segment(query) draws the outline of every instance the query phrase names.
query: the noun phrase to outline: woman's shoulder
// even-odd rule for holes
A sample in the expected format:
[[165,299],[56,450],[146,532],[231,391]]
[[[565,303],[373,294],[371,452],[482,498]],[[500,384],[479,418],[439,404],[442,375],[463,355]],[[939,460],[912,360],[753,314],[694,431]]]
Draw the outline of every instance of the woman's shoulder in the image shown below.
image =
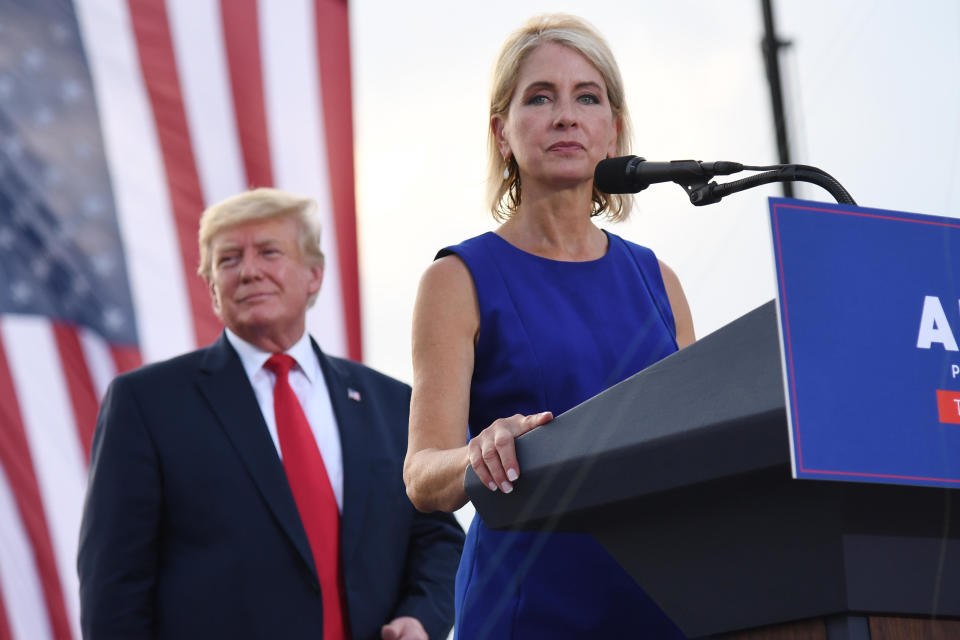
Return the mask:
[[626,239],[609,231],[605,231],[609,238],[611,248],[618,246],[625,252],[634,256],[634,258],[644,263],[657,262],[657,258],[653,250],[648,247]]
[[487,246],[491,239],[491,237],[496,235],[492,232],[486,232],[467,239],[455,245],[448,245],[437,252],[434,259],[436,260],[449,255],[458,255],[462,257],[470,256],[482,250],[483,247]]

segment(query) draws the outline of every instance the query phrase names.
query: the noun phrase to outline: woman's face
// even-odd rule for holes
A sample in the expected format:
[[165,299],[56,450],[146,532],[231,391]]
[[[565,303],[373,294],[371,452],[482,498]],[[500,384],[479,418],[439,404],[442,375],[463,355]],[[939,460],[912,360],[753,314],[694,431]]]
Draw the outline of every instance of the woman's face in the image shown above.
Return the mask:
[[536,48],[521,65],[517,85],[506,115],[493,115],[491,122],[501,154],[516,157],[525,191],[534,181],[555,188],[569,187],[592,179],[596,163],[615,154],[618,129],[607,96],[607,89],[601,73],[576,50],[554,43],[544,43]]

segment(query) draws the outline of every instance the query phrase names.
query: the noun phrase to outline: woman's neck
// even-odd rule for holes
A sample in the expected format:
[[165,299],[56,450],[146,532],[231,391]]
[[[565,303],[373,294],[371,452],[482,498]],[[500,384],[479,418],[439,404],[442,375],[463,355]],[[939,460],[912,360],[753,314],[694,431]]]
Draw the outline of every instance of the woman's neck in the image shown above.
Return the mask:
[[498,234],[515,246],[535,255],[557,260],[576,261],[593,260],[602,257],[607,249],[607,237],[592,221],[592,190],[576,189],[549,192],[542,195],[533,190],[528,191],[525,185],[521,203],[516,213],[497,230]]

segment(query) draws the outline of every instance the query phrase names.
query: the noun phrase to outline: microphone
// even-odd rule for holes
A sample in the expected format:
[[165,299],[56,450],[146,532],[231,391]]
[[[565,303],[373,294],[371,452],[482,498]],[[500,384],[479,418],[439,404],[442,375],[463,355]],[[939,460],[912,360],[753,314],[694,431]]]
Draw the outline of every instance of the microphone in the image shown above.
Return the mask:
[[743,170],[743,164],[728,161],[706,162],[687,160],[664,162],[650,162],[634,155],[601,160],[595,169],[594,184],[599,191],[611,194],[637,193],[647,188],[650,184],[662,182],[674,182],[686,187],[704,184],[715,175],[729,175]]

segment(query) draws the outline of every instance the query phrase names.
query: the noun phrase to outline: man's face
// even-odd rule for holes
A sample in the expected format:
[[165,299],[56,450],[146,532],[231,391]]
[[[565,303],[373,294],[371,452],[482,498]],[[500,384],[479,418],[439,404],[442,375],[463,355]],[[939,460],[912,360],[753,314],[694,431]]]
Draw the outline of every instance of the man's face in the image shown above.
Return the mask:
[[277,343],[290,342],[280,348],[287,348],[303,334],[309,297],[320,290],[323,272],[322,266],[305,264],[298,241],[299,222],[291,216],[242,223],[219,232],[211,239],[212,272],[209,287],[215,311],[227,327],[242,338],[267,350],[277,350]]

